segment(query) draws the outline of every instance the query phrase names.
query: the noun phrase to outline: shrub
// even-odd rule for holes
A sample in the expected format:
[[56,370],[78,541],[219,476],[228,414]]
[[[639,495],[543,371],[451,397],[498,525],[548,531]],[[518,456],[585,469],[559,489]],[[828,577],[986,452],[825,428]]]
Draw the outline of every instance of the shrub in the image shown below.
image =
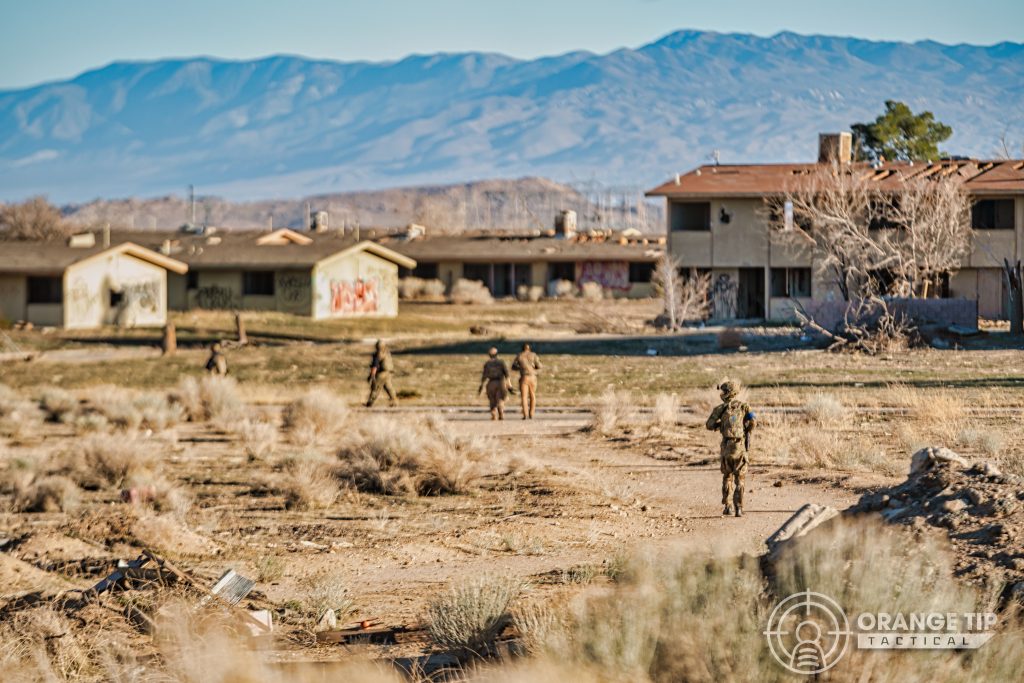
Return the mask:
[[348,436],[338,453],[340,462],[339,477],[361,491],[391,495],[409,493],[424,495],[442,495],[466,492],[478,475],[477,464],[482,455],[477,441],[453,436],[444,422],[435,418],[417,421],[380,418],[361,425]]
[[340,616],[346,615],[351,611],[353,603],[349,596],[344,574],[339,571],[328,571],[306,577],[300,584],[301,596],[301,603],[313,620],[318,620],[327,610],[333,610]]
[[452,287],[449,295],[449,299],[452,303],[459,304],[491,304],[494,300],[489,290],[483,282],[474,280],[468,280],[459,278]]
[[446,593],[430,602],[427,611],[428,631],[435,642],[445,648],[474,653],[485,653],[511,621],[510,606],[522,590],[522,583],[512,578],[485,574],[469,579],[453,587]]
[[680,403],[678,396],[675,394],[662,394],[656,395],[652,418],[655,425],[662,427],[673,427],[677,422],[679,417]]
[[833,425],[842,422],[847,416],[847,410],[839,400],[832,394],[817,393],[804,404],[804,412],[811,421],[821,426]]
[[221,427],[228,426],[244,417],[245,407],[237,382],[233,378],[218,376],[205,376],[200,379],[186,377],[180,382],[177,390],[171,399],[182,406],[189,420],[197,422],[211,420],[217,422]]
[[128,438],[122,435],[95,434],[83,440],[79,450],[73,453],[71,467],[74,476],[84,485],[105,484],[119,489],[129,477],[137,477],[150,474],[158,465],[158,455],[154,452],[151,444],[144,444],[135,438]]
[[335,466],[333,462],[321,459],[314,456],[308,456],[291,462],[285,472],[279,475],[273,486],[274,490],[285,498],[285,505],[287,509],[310,510],[324,509],[335,503],[341,492],[334,472]]
[[88,396],[88,401],[95,413],[104,417],[114,427],[125,430],[134,430],[142,428],[162,431],[178,424],[183,418],[182,407],[169,401],[165,395],[155,392],[137,391],[121,387],[106,385],[91,389]]
[[261,419],[247,418],[238,425],[238,435],[249,460],[262,460],[273,454],[278,442],[278,428],[270,422]]
[[41,408],[46,414],[48,419],[53,422],[71,422],[79,404],[78,400],[68,391],[54,387],[50,387],[43,390],[39,402]]
[[717,339],[718,348],[721,350],[736,350],[744,345],[743,333],[738,329],[729,327],[719,332]]
[[73,481],[64,476],[56,475],[35,475],[30,474],[14,482],[13,510],[17,512],[67,512],[74,511],[78,506],[80,498],[80,491]]
[[559,279],[557,280],[551,280],[548,284],[548,296],[555,298],[567,298],[572,296],[575,292],[575,285],[571,280]]
[[348,409],[343,400],[331,392],[321,389],[313,389],[287,405],[284,411],[284,427],[291,432],[293,440],[307,447],[320,442],[323,438],[333,436],[343,429],[348,417]]
[[171,513],[181,518],[191,509],[192,503],[191,497],[187,491],[161,475],[145,471],[139,471],[131,474],[125,482],[125,487],[122,493],[122,499],[126,502],[149,508],[160,513]]
[[592,428],[600,434],[608,436],[625,427],[635,420],[635,399],[629,391],[623,391],[607,390],[600,398],[593,414]]
[[605,299],[605,291],[603,287],[599,282],[589,281],[583,283],[580,287],[580,295],[583,300],[596,302]]
[[25,437],[44,420],[44,414],[38,403],[25,398],[6,385],[0,384],[0,435],[5,435],[16,439]]

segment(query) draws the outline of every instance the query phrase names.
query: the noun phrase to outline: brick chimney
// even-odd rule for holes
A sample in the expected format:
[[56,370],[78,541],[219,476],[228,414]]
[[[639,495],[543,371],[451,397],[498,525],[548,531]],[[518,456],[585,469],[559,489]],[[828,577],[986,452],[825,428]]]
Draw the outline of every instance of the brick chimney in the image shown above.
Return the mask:
[[848,132],[841,132],[839,133],[823,133],[819,134],[819,152],[818,163],[824,163],[837,162],[841,164],[847,164],[851,162],[852,156],[852,134]]

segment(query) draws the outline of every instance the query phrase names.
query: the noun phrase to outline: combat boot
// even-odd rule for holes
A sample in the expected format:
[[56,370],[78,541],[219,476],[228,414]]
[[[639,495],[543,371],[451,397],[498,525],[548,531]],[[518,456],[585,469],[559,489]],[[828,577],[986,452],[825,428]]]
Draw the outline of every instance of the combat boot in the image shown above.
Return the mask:
[[726,517],[731,515],[732,513],[730,506],[726,504],[723,509],[722,516]]
[[735,510],[735,517],[739,518],[743,516],[742,509],[741,507],[737,506]]

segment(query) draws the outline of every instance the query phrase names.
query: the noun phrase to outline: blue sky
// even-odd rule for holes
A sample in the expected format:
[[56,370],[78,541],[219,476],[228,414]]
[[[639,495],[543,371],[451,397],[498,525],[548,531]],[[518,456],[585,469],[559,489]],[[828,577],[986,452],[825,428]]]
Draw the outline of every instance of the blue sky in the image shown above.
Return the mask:
[[1024,0],[788,0],[500,0],[112,0],[0,0],[0,88],[14,88],[68,77],[115,60],[204,55],[241,59],[283,53],[342,60],[388,60],[417,52],[485,50],[526,58],[583,49],[599,52],[645,44],[673,30],[688,28],[769,35],[781,30],[892,40],[931,39],[947,43],[991,44],[1004,41],[1024,42]]

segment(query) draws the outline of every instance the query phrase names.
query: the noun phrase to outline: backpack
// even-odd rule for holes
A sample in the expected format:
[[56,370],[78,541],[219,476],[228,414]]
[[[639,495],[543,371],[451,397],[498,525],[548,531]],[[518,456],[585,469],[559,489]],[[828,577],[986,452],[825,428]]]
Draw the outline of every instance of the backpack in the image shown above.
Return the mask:
[[731,400],[721,405],[723,409],[719,419],[719,429],[723,437],[730,439],[743,439],[745,435],[744,422],[746,416],[749,411],[749,407],[739,401]]
[[485,363],[484,372],[485,377],[490,380],[496,380],[503,379],[506,375],[504,365],[502,361],[496,359]]

